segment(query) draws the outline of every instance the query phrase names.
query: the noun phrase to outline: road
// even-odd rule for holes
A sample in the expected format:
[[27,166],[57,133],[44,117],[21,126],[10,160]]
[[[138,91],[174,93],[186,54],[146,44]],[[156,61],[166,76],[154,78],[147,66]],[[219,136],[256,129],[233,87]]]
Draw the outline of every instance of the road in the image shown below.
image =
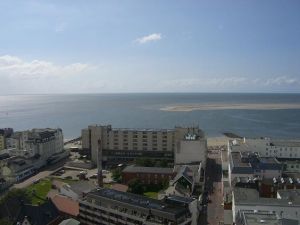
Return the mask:
[[203,197],[209,200],[205,204],[204,209],[200,216],[199,224],[204,225],[217,225],[222,224],[224,214],[223,205],[222,207],[223,200],[223,196],[221,191],[222,189],[222,175],[221,156],[219,150],[211,150],[208,154],[206,169],[206,173],[205,190],[207,190],[207,197]]

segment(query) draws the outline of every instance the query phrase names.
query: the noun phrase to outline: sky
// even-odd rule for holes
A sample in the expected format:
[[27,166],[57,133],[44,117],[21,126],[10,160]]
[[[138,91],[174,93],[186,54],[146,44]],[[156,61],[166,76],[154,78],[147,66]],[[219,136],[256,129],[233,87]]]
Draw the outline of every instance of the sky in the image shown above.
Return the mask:
[[168,92],[300,92],[300,1],[296,0],[194,0],[118,0],[91,0],[87,1],[77,0],[42,0],[38,1],[0,0],[0,95],[17,94],[79,93]]

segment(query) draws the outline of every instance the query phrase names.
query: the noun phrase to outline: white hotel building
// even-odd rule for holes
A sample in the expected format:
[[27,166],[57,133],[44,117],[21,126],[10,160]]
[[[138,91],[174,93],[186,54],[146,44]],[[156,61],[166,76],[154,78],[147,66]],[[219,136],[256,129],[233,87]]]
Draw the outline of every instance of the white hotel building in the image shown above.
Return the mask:
[[257,152],[262,157],[275,157],[279,159],[300,159],[300,141],[290,140],[280,140],[268,138],[254,139],[249,139],[246,138],[242,139],[236,139],[228,142],[228,148],[229,152],[234,152],[238,151],[243,152]]

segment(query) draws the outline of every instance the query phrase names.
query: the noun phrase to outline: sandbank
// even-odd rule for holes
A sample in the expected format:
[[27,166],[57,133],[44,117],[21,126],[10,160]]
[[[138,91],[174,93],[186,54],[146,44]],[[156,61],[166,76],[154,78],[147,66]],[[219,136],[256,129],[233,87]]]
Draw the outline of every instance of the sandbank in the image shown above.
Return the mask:
[[300,104],[294,103],[252,103],[230,104],[225,104],[222,103],[218,104],[190,104],[174,105],[166,106],[162,108],[160,108],[161,111],[178,112],[188,112],[198,110],[270,110],[291,109],[300,109]]

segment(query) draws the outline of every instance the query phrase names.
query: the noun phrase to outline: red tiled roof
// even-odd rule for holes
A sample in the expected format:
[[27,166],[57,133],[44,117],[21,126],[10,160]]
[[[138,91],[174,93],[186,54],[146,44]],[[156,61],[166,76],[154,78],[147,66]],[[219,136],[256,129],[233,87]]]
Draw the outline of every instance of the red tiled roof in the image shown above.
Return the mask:
[[72,216],[77,216],[79,213],[79,203],[76,201],[72,199],[65,196],[59,195],[54,195],[56,196],[52,197],[52,201],[61,213],[62,212],[68,214]]

